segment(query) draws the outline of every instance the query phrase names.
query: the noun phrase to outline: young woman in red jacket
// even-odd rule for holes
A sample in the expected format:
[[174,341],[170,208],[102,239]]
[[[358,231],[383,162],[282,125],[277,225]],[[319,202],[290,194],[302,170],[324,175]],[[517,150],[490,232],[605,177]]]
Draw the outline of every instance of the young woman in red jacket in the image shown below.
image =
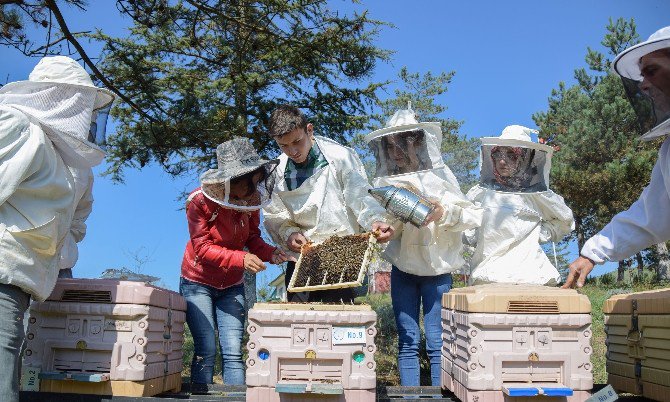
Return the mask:
[[218,168],[207,171],[200,177],[201,187],[192,192],[188,198],[186,209],[190,238],[187,243],[181,267],[180,292],[187,300],[187,322],[194,339],[194,353],[191,369],[192,392],[204,392],[212,382],[216,350],[215,330],[218,330],[223,369],[223,380],[225,384],[244,384],[244,370],[241,347],[245,318],[243,276],[245,270],[254,274],[266,268],[264,262],[281,263],[289,259],[282,251],[268,244],[261,238],[259,209],[269,202],[273,184],[273,172],[278,162],[260,159],[248,139],[238,137],[217,146]]

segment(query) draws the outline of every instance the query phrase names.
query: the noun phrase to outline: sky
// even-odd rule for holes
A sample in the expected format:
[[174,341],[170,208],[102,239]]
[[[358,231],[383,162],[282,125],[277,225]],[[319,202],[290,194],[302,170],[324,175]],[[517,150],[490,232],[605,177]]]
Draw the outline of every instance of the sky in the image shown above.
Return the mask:
[[[534,128],[532,113],[546,110],[551,90],[563,81],[569,85],[574,83],[573,73],[576,68],[585,67],[584,57],[589,46],[598,50],[609,18],[634,18],[640,37],[644,40],[655,31],[669,23],[670,2],[666,0],[503,1],[374,0],[354,4],[349,0],[330,0],[330,8],[344,12],[368,10],[370,17],[391,23],[394,27],[383,28],[376,41],[379,47],[394,51],[391,62],[378,66],[372,80],[395,80],[401,67],[407,66],[410,72],[456,72],[448,92],[437,100],[448,108],[441,117],[464,121],[461,132],[471,137],[496,136],[509,124],[519,124]],[[197,177],[173,179],[154,164],[139,170],[125,170],[125,184],[116,184],[102,174],[106,168],[104,164],[95,168],[94,203],[93,212],[87,221],[88,232],[79,249],[80,257],[73,274],[78,277],[98,277],[104,269],[124,267],[161,278],[165,286],[178,291],[180,267],[188,232],[180,194],[198,186]],[[73,31],[101,29],[112,35],[124,35],[130,20],[119,17],[113,1],[95,1],[84,15],[77,10],[64,10]],[[24,80],[37,62],[12,49],[1,47],[0,82]],[[258,277],[259,286],[266,284],[279,273],[278,267],[270,267]],[[614,264],[597,267],[594,273],[599,274],[616,268]],[[84,42],[84,47],[95,56],[98,47]],[[393,96],[390,91],[378,94],[382,98]],[[569,248],[575,257],[576,246]]]

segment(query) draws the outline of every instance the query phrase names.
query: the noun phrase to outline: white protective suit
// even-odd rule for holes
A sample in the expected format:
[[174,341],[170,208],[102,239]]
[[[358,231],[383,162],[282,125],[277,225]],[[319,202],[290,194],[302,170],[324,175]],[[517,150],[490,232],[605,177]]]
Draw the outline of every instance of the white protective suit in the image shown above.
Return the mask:
[[620,261],[652,245],[670,240],[670,138],[666,138],[659,152],[658,159],[652,171],[650,183],[643,191],[638,200],[633,203],[629,209],[618,214],[602,230],[587,241],[581,250],[581,254],[599,264],[608,261]]
[[[445,211],[440,220],[419,228],[407,223],[403,224],[399,222],[393,225],[400,225],[394,239],[390,241],[383,253],[383,257],[404,272],[420,276],[434,276],[453,272],[461,268],[464,263],[461,237],[462,231],[478,227],[481,223],[482,211],[467,199],[461,191],[456,178],[448,167],[444,164],[440,150],[442,138],[440,123],[418,123],[411,109],[397,111],[387,122],[387,127],[368,134],[365,139],[377,156],[377,173],[373,181],[374,188],[390,185],[410,186],[420,191],[430,199],[439,202]],[[393,161],[385,162],[381,150],[375,149],[384,142],[378,140],[383,137],[412,130],[423,131],[422,147],[417,150],[420,170],[402,174],[386,175],[394,170],[388,166]]]
[[29,80],[9,83],[0,89],[0,283],[15,285],[39,301],[46,299],[53,288],[58,272],[58,256],[71,223],[75,208],[74,203],[75,183],[68,166],[88,168],[99,163],[104,155],[100,148],[87,140],[94,108],[108,106],[113,100],[113,94],[94,86],[85,70],[75,61],[67,57],[57,56],[42,59],[30,75]]
[[[652,245],[670,240],[670,139],[666,138],[660,150],[657,161],[653,169],[649,185],[645,188],[637,201],[627,210],[618,214],[603,229],[584,244],[580,254],[599,264],[608,261],[620,261]],[[670,105],[670,94],[661,91],[651,92],[645,96],[639,96],[642,89],[641,83],[640,61],[641,57],[661,49],[670,49],[670,26],[661,29],[650,36],[648,40],[633,46],[620,53],[613,62],[613,70],[621,76],[623,83],[640,121],[648,123],[642,125],[649,130],[640,137],[643,141],[670,134],[670,118],[658,112],[659,104]],[[640,108],[635,106],[635,102],[651,101],[652,107]]]
[[7,105],[0,105],[0,282],[17,286],[37,300],[44,300],[51,292],[58,273],[58,252],[70,225],[74,192],[74,179],[39,124],[34,123],[23,113]]
[[[481,227],[475,232],[465,233],[472,243],[476,243],[476,249],[471,260],[471,283],[475,284],[495,282],[500,283],[522,283],[548,285],[556,285],[560,280],[559,272],[552,264],[539,244],[550,241],[557,242],[572,231],[574,227],[573,214],[562,198],[551,190],[536,192],[507,192],[494,190],[490,185],[480,183],[471,189],[467,195],[468,199],[484,209],[484,213]],[[550,166],[551,147],[530,142],[530,134],[531,130],[521,126],[508,126],[500,137],[485,139],[491,141],[503,139],[504,146],[521,146],[525,143],[530,148],[540,150],[544,147],[548,155],[544,169],[547,185]]]
[[364,168],[355,151],[325,137],[315,136],[316,143],[329,164],[315,173],[297,188],[291,191],[287,190],[284,175],[288,159],[285,154],[280,155],[279,164],[276,170],[277,178],[270,205],[264,208],[264,225],[276,245],[297,258],[298,254],[288,250],[286,245],[289,236],[295,232],[300,232],[311,241],[319,243],[334,235],[347,235],[361,233],[361,227],[365,230],[370,230],[374,221],[386,221],[386,211],[366,192],[370,187]]
[[91,168],[84,169],[70,168],[74,181],[75,194],[74,197],[74,210],[71,224],[60,253],[59,262],[59,269],[64,269],[73,268],[76,264],[79,256],[77,243],[81,242],[85,236],[87,228],[86,221],[92,210],[93,201],[92,190],[94,178],[93,172]]

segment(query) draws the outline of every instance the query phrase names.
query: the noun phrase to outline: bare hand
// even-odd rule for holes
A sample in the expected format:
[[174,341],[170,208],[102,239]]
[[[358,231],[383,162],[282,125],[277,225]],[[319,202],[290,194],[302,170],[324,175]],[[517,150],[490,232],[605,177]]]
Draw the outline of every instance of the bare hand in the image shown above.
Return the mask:
[[289,255],[285,253],[285,252],[278,248],[276,248],[273,253],[272,257],[271,258],[271,263],[276,264],[280,264],[288,261],[292,261],[294,262],[296,261],[295,257]]
[[265,265],[261,259],[255,255],[251,253],[247,253],[244,257],[244,269],[251,273],[255,274],[266,269]]
[[444,213],[444,209],[439,202],[431,201],[431,202],[435,207],[427,216],[422,226],[426,226],[432,222],[433,222],[437,221],[441,219]]
[[575,286],[575,283],[578,288],[584,287],[583,286],[587,277],[594,267],[593,262],[585,257],[580,256],[569,265],[569,274],[564,285],[563,284],[562,288],[571,288]]
[[287,241],[288,248],[292,251],[300,253],[301,247],[308,242],[307,238],[303,234],[299,232],[293,232],[289,237]]
[[375,221],[372,225],[372,231],[376,238],[378,242],[383,243],[388,242],[394,234],[395,230],[392,226],[386,223],[379,221]]

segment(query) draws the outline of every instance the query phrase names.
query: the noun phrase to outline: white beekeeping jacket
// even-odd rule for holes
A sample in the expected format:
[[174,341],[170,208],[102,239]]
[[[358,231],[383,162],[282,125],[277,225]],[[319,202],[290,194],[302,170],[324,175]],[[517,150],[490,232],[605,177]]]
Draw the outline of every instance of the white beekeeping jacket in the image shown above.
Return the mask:
[[565,203],[562,197],[550,190],[544,192],[523,194],[499,192],[476,184],[468,193],[467,197],[483,209],[484,213],[481,227],[476,232],[476,248],[471,261],[472,270],[471,277],[472,284],[489,283],[520,283],[550,285],[558,284],[560,278],[559,273],[544,252],[540,244],[549,241],[557,242],[572,231],[574,223],[572,211]]
[[470,238],[475,238],[476,248],[471,261],[471,283],[521,283],[547,285],[556,285],[560,279],[559,273],[544,252],[540,244],[549,241],[557,242],[572,231],[574,224],[572,212],[561,197],[549,189],[549,174],[553,148],[530,141],[530,133],[536,131],[525,127],[514,125],[505,128],[500,137],[482,137],[481,159],[481,182],[468,192],[467,198],[483,208],[484,213],[481,227],[474,233],[468,233]]
[[[478,227],[481,222],[481,209],[469,201],[461,191],[456,178],[448,167],[443,162],[440,150],[442,135],[439,123],[418,123],[411,108],[397,111],[389,120],[386,127],[368,134],[365,139],[375,155],[377,167],[373,183],[374,187],[393,185],[411,187],[425,194],[429,199],[439,202],[444,209],[444,213],[440,220],[419,228],[409,224],[396,223],[400,229],[399,236],[390,241],[383,254],[384,258],[404,272],[421,276],[431,276],[454,272],[464,265],[461,231]],[[401,150],[405,151],[403,166],[399,166],[402,160]]]
[[274,242],[288,253],[298,256],[286,248],[286,241],[293,232],[301,232],[311,241],[319,243],[334,235],[344,236],[370,230],[373,221],[386,221],[386,211],[366,192],[370,187],[364,168],[355,151],[325,137],[315,136],[317,145],[329,164],[316,172],[296,189],[288,191],[284,178],[288,157],[283,153],[279,158],[279,164],[276,170],[277,178],[270,204],[264,208],[264,225]]
[[58,272],[58,254],[70,226],[73,211],[72,206],[74,195],[74,179],[40,125],[18,110],[6,105],[0,105],[0,282],[17,286],[37,300],[42,301],[51,294]]

